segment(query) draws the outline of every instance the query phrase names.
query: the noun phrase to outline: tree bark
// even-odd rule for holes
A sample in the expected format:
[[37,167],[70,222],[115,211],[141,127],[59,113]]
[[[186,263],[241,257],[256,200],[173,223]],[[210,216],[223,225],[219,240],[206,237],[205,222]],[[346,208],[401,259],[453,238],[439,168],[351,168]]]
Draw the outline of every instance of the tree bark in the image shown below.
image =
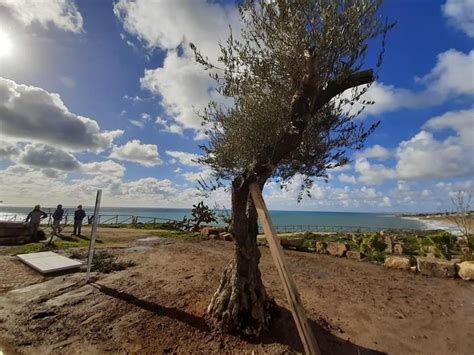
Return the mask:
[[228,264],[222,276],[219,287],[213,296],[207,312],[220,322],[222,327],[227,331],[238,332],[251,337],[259,337],[269,324],[270,320],[270,308],[271,304],[262,281],[259,268],[260,252],[257,246],[257,238],[258,231],[257,214],[249,193],[248,182],[240,183],[239,179],[235,179],[232,185],[232,222],[230,230],[233,236],[235,247],[235,256]]

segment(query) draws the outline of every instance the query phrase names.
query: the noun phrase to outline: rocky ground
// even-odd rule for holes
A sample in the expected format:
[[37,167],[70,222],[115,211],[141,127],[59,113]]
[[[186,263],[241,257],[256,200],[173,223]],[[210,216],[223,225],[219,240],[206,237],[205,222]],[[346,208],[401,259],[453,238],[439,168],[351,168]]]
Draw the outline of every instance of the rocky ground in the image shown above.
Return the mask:
[[[263,246],[261,267],[265,285],[280,307],[275,310],[273,326],[259,342],[217,332],[206,315],[206,306],[218,284],[221,272],[232,255],[232,243],[218,240],[188,241],[158,237],[141,240],[152,233],[147,231],[102,231],[101,240],[115,243],[110,250],[122,260],[133,260],[137,266],[109,274],[95,274],[93,283],[86,285],[84,273],[43,278],[8,255],[0,257],[0,350],[6,353],[126,353],[254,352],[261,353],[297,353],[303,350],[286,303],[282,287],[268,249]],[[310,253],[285,251],[290,272],[294,275],[314,331],[324,354],[362,354],[379,353],[402,354],[471,354],[474,347],[474,283],[455,279],[431,278],[401,270],[392,270],[371,263]]]

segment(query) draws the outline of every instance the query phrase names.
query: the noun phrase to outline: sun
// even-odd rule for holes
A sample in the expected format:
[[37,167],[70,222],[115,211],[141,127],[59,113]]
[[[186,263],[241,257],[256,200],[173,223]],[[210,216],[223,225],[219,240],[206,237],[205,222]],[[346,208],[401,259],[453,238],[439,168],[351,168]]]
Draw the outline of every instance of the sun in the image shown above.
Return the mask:
[[8,34],[0,30],[0,58],[3,57],[9,56],[12,52],[13,48],[13,44]]

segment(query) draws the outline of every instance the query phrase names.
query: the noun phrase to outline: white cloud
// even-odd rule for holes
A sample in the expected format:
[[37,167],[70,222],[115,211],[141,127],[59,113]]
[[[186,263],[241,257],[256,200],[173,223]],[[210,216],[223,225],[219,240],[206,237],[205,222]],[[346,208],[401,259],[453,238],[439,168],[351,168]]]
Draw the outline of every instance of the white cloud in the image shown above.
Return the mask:
[[[196,114],[195,110],[202,110],[210,100],[222,100],[214,90],[215,84],[201,66],[195,63],[193,54],[188,47],[188,42],[192,42],[208,57],[215,62],[219,53],[218,40],[225,40],[229,32],[229,23],[237,36],[240,28],[239,16],[236,6],[228,6],[203,0],[185,1],[164,0],[156,3],[151,8],[148,1],[144,0],[133,1],[129,0],[121,0],[113,6],[115,14],[123,23],[125,30],[136,36],[150,48],[159,48],[167,52],[162,67],[146,70],[140,81],[142,88],[161,98],[161,103],[169,116],[175,120],[178,127],[165,126],[168,131],[180,132],[177,127],[194,129],[197,133],[195,139],[203,139],[201,120]],[[182,47],[180,52],[176,51],[178,47]]]
[[158,165],[162,163],[161,159],[160,159],[157,146],[153,144],[143,144],[138,140],[132,140],[121,146],[114,146],[109,158],[134,162],[140,164],[144,166],[150,167]]
[[457,133],[460,139],[460,143],[467,148],[474,148],[474,108],[471,109],[448,112],[440,116],[434,117],[427,121],[423,127],[426,129],[436,132],[449,129]]
[[[416,76],[415,81],[424,87],[420,90],[415,91],[384,84],[376,81],[362,97],[361,100],[370,101],[374,101],[375,104],[366,106],[361,116],[376,115],[386,112],[392,112],[404,109],[410,109],[428,107],[439,105],[452,98],[462,96],[470,96],[474,95],[474,75],[472,70],[460,70],[460,68],[474,68],[474,49],[466,54],[454,49],[450,49],[437,55],[437,62],[434,68],[427,74],[420,78]],[[362,104],[358,103],[346,108],[350,113],[354,113],[362,108]],[[350,98],[351,91],[348,90],[342,94],[342,98]]]
[[338,175],[338,180],[343,183],[357,184],[356,178],[352,175],[348,175],[344,173]]
[[459,95],[474,95],[474,71],[471,69],[474,68],[474,50],[471,50],[467,55],[454,49],[438,54],[436,66],[425,76],[416,80],[428,86],[428,92],[436,96],[431,98],[434,102],[437,98],[444,99]]
[[194,183],[201,180],[208,181],[212,178],[212,171],[209,169],[204,169],[197,172],[188,172],[182,173],[182,175],[187,181],[194,182]]
[[177,124],[170,123],[166,120],[158,116],[155,121],[155,123],[163,127],[162,132],[167,132],[173,134],[183,135],[183,127]]
[[123,134],[122,130],[106,131],[101,131],[97,122],[91,119],[71,113],[65,105],[58,94],[50,93],[37,87],[18,84],[10,80],[0,78],[0,122],[1,128],[0,135],[5,139],[30,142],[34,141],[54,145],[58,145],[62,148],[76,151],[87,150],[99,152],[110,147],[114,139]]
[[82,31],[83,21],[81,14],[78,10],[73,0],[38,0],[34,1],[30,0],[0,0],[0,8],[6,8],[17,21],[26,26],[36,23],[46,28],[50,24],[58,28],[63,30],[77,33]]
[[443,14],[448,18],[448,22],[456,28],[461,29],[468,37],[474,38],[474,1],[470,0],[447,0],[445,4],[442,7]]
[[199,158],[199,155],[187,152],[177,151],[166,151],[166,154],[172,157],[173,158],[172,163],[174,163],[178,162],[183,165],[191,167],[200,167],[201,165],[195,161]]
[[[438,117],[434,117],[427,121],[420,132],[410,139],[400,142],[395,155],[397,162],[393,168],[378,164],[372,164],[365,158],[356,159],[355,170],[360,173],[359,181],[369,184],[378,184],[388,179],[416,180],[425,179],[464,177],[474,174],[474,161],[473,124],[474,109],[468,110],[452,111]],[[457,133],[440,140],[434,136],[433,132],[449,130]]]
[[102,175],[120,177],[124,175],[125,171],[125,167],[111,160],[107,160],[107,161],[84,163],[81,166],[81,171],[84,173],[94,175]]
[[163,67],[147,70],[145,70],[144,77],[140,79],[141,88],[149,90],[152,93],[161,97],[161,104],[165,108],[167,115],[173,118],[180,126],[197,130],[201,130],[202,119],[196,114],[196,110],[200,110],[207,106],[210,99],[219,100],[218,94],[214,89],[214,81],[209,77],[207,72],[201,66],[190,59],[190,54],[180,57],[176,51],[169,51],[163,63]]
[[140,117],[141,118],[137,120],[131,119],[129,119],[129,122],[133,125],[140,128],[144,128],[149,121],[150,123],[151,118],[150,114],[146,113],[142,113]]
[[362,152],[356,154],[357,158],[367,158],[365,159],[374,158],[380,160],[384,160],[388,159],[391,155],[390,151],[387,149],[377,144],[367,149],[366,149]]

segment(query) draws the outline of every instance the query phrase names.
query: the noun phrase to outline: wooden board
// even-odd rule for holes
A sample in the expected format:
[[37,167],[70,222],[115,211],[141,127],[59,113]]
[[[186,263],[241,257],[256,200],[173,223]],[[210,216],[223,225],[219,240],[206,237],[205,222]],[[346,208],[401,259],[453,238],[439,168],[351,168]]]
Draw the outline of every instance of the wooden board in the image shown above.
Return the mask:
[[81,262],[62,256],[53,252],[40,252],[38,253],[20,254],[16,256],[22,261],[22,262],[31,267],[39,272],[44,274],[68,270],[75,269],[79,268],[82,264]]
[[251,183],[249,187],[251,195],[253,200],[266,237],[268,242],[272,257],[282,281],[283,285],[291,310],[294,319],[306,354],[319,355],[320,351],[316,340],[308,323],[305,310],[295,283],[291,275],[288,271],[284,262],[282,250],[277,236],[274,230],[269,214],[259,187],[256,183]]

